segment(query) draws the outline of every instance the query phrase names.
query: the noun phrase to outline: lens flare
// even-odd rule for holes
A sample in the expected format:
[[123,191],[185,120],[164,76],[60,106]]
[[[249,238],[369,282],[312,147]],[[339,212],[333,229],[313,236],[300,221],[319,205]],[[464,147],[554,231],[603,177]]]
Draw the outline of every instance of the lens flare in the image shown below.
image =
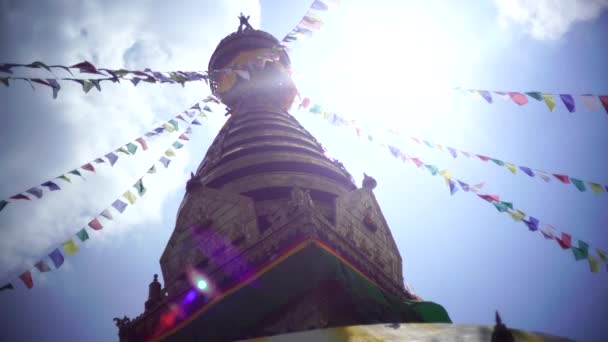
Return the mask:
[[197,286],[199,290],[206,290],[208,285],[206,281],[203,279],[199,279],[197,282]]

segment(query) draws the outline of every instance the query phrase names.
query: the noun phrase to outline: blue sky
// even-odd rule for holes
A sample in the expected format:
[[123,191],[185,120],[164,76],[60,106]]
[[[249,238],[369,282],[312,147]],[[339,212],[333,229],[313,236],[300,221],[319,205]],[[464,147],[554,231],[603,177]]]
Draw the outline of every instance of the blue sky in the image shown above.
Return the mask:
[[[608,196],[578,192],[574,187],[511,174],[505,169],[445,153],[382,135],[382,128],[398,128],[407,134],[527,166],[608,184],[607,113],[590,113],[582,108],[571,114],[559,102],[555,113],[533,100],[523,107],[496,99],[492,106],[477,98],[448,91],[453,87],[574,94],[608,94],[608,61],[606,1],[497,1],[457,6],[454,2],[346,1],[327,15],[325,26],[310,39],[297,44],[290,54],[299,91],[327,109],[374,128],[374,136],[385,139],[410,154],[451,171],[453,176],[472,183],[487,182],[486,190],[514,203],[516,207],[595,246],[607,249]],[[584,261],[575,262],[571,252],[565,251],[471,195],[460,191],[451,197],[442,179],[396,160],[382,147],[357,138],[350,130],[331,126],[317,117],[293,109],[294,114],[360,182],[364,171],[379,181],[375,193],[403,256],[404,279],[424,298],[443,304],[456,323],[490,324],[497,308],[509,326],[593,341],[608,333],[603,321],[608,295],[608,271],[593,275]],[[15,291],[0,293],[1,340],[116,340],[112,317],[141,314],[152,274],[160,272],[158,260],[171,233],[189,172],[195,169],[225,118],[219,113],[198,130],[168,169],[146,179],[147,194],[102,231],[94,232],[87,243],[57,271],[34,275],[35,287],[28,291],[17,281]],[[167,70],[203,70],[218,40],[236,29],[239,11],[251,14],[253,24],[282,39],[308,8],[309,1],[242,1],[187,1],[178,7],[160,2],[94,2],[40,4],[36,2],[0,1],[0,22],[1,62],[30,62],[36,60],[67,65],[87,59],[99,66]],[[204,84],[172,85],[105,85],[102,92],[82,93],[78,86],[65,84],[55,101],[47,89],[16,83],[0,91],[1,135],[0,197],[6,197],[51,178],[146,132],[151,127],[209,94]],[[133,183],[176,136],[152,142],[150,151],[119,163],[42,200],[12,205],[0,214],[0,278],[10,280],[69,237]]]

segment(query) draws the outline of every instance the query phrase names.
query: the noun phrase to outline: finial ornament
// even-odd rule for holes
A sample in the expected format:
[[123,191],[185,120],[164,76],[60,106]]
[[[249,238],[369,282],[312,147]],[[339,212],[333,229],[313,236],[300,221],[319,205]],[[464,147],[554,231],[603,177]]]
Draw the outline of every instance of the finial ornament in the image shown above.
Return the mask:
[[240,23],[238,28],[237,33],[242,33],[248,31],[253,30],[253,27],[249,24],[248,19],[249,21],[250,16],[245,17],[242,12],[241,12],[238,18],[239,18]]

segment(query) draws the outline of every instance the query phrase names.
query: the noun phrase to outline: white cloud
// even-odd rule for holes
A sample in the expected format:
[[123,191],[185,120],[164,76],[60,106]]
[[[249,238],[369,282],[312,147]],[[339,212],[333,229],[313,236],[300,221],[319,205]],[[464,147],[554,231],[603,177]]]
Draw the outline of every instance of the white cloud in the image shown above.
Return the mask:
[[[205,70],[211,53],[221,38],[237,29],[239,11],[251,15],[252,26],[259,27],[260,6],[257,0],[226,1],[198,0],[175,6],[167,1],[100,1],[40,3],[36,1],[0,1],[0,39],[7,48],[0,51],[0,62],[30,62],[38,60],[53,64],[68,65],[87,60],[101,67],[143,69],[147,67],[161,71],[178,70]],[[5,198],[56,176],[140,136],[158,123],[180,112],[209,93],[208,87],[203,83],[188,83],[184,89],[178,85],[140,83],[135,89],[128,81],[120,84],[103,83],[101,94],[94,89],[85,95],[78,84],[64,82],[57,100],[51,100],[50,89],[37,85],[35,93],[24,83],[15,83],[0,92],[0,116],[7,119],[0,129],[0,160],[0,175],[12,181],[0,183],[0,198]],[[114,168],[100,167],[96,175],[87,175],[87,182],[76,179],[62,191],[51,193],[41,200],[11,204],[0,213],[0,280],[17,275],[66,240],[134,183],[175,139],[175,135],[150,143],[150,150],[132,157],[122,157]],[[133,233],[131,226],[159,223],[164,215],[176,215],[163,212],[163,203],[170,194],[183,187],[190,171],[187,167],[192,159],[197,163],[204,155],[204,150],[185,145],[169,168],[147,178],[148,193],[107,229],[100,232],[96,238],[101,243],[125,232]],[[206,130],[216,131],[224,115],[218,114],[220,118],[199,129],[199,135]],[[39,70],[41,77],[49,77],[44,70]]]
[[500,24],[506,27],[511,21],[523,26],[526,32],[536,39],[543,40],[554,40],[558,39],[568,32],[573,24],[580,22],[591,21],[599,17],[602,11],[608,8],[608,0],[494,0],[496,6],[498,11],[498,19]]

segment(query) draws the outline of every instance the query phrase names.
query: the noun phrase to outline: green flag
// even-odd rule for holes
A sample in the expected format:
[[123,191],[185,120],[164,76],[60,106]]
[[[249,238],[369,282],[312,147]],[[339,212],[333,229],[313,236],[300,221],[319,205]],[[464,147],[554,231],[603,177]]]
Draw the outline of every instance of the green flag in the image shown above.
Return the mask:
[[595,273],[599,273],[600,271],[600,265],[598,261],[592,256],[590,255],[588,258],[590,268],[591,272]]
[[490,160],[491,160],[496,164],[500,166],[504,166],[504,162],[500,160],[491,158]]
[[588,257],[588,244],[580,240],[578,240],[578,248],[573,246],[571,248],[574,255],[576,261],[578,261],[584,259]]
[[491,203],[496,207],[496,209],[500,212],[507,212],[509,208],[507,204],[511,204],[509,203],[503,202],[499,202],[495,201]]
[[436,166],[432,165],[425,165],[426,168],[430,171],[432,175],[437,175],[438,171],[438,168]]
[[176,149],[179,149],[183,147],[184,146],[181,142],[177,141],[175,141],[172,146]]
[[116,150],[116,152],[121,152],[125,154],[129,155],[129,153],[127,149],[123,146]]
[[543,97],[541,93],[539,92],[525,92],[525,94],[537,100],[538,101],[542,101],[543,99]]
[[577,179],[570,177],[570,180],[575,187],[580,191],[582,192],[586,191],[586,188],[584,182],[578,179]]
[[76,236],[83,242],[89,239],[89,236],[85,228],[82,228],[81,230],[76,233]]
[[174,119],[172,119],[167,122],[174,126],[175,130],[179,130],[178,122]]
[[136,151],[138,147],[134,144],[131,142],[127,144],[126,147],[129,153],[134,154],[135,154]]

